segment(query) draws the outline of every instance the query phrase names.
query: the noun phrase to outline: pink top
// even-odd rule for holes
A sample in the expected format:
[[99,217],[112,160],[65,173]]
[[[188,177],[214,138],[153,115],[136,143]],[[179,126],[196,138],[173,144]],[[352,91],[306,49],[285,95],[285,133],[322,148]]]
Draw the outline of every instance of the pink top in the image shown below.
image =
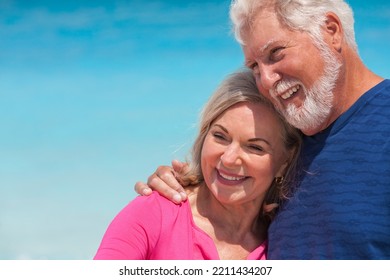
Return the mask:
[[[152,260],[219,260],[219,256],[215,245],[211,237],[195,225],[188,200],[178,205],[171,202],[161,196],[155,191],[149,196],[138,196],[123,209],[119,213],[110,224],[104,236],[94,259],[108,259],[121,260],[125,259]],[[248,256],[248,260],[266,259],[267,242],[265,241]]]

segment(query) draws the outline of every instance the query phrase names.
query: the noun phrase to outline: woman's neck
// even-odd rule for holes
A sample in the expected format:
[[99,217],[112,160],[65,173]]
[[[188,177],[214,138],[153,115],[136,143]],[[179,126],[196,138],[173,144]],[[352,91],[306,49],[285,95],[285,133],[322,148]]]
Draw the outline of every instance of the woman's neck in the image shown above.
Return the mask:
[[265,239],[267,229],[258,221],[258,217],[260,210],[260,205],[248,203],[244,205],[226,205],[219,202],[213,195],[205,185],[200,185],[195,187],[187,188],[187,192],[195,224],[213,239],[221,258],[225,257],[235,259],[242,258],[239,256],[247,255],[261,244]]

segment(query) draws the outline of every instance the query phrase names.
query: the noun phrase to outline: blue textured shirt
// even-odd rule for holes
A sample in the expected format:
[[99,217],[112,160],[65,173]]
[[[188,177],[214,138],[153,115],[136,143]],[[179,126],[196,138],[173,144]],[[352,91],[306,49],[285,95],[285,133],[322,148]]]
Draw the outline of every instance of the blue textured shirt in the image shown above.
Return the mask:
[[305,136],[301,158],[304,170],[301,182],[295,193],[281,208],[279,213],[269,229],[269,259],[390,259],[390,80],[385,80],[368,91],[346,112],[324,131],[313,136]]

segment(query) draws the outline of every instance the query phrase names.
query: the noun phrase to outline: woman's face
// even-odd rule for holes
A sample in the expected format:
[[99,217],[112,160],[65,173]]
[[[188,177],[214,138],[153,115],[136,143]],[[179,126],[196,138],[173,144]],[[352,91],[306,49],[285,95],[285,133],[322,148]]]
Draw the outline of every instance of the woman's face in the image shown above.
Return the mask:
[[206,184],[216,199],[223,204],[241,204],[249,202],[261,203],[274,178],[283,175],[283,171],[287,164],[287,153],[283,144],[281,131],[282,127],[274,113],[264,105],[242,102],[231,107],[213,122],[203,144],[201,159],[202,170]]

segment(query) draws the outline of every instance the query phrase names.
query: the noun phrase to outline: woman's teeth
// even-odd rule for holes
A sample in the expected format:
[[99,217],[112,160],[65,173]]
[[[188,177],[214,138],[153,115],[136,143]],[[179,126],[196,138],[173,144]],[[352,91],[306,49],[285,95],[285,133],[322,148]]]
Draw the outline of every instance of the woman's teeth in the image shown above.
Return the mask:
[[230,176],[223,174],[220,173],[220,176],[225,179],[228,180],[234,181],[238,181],[243,179],[246,177],[244,176],[240,177],[236,177]]

